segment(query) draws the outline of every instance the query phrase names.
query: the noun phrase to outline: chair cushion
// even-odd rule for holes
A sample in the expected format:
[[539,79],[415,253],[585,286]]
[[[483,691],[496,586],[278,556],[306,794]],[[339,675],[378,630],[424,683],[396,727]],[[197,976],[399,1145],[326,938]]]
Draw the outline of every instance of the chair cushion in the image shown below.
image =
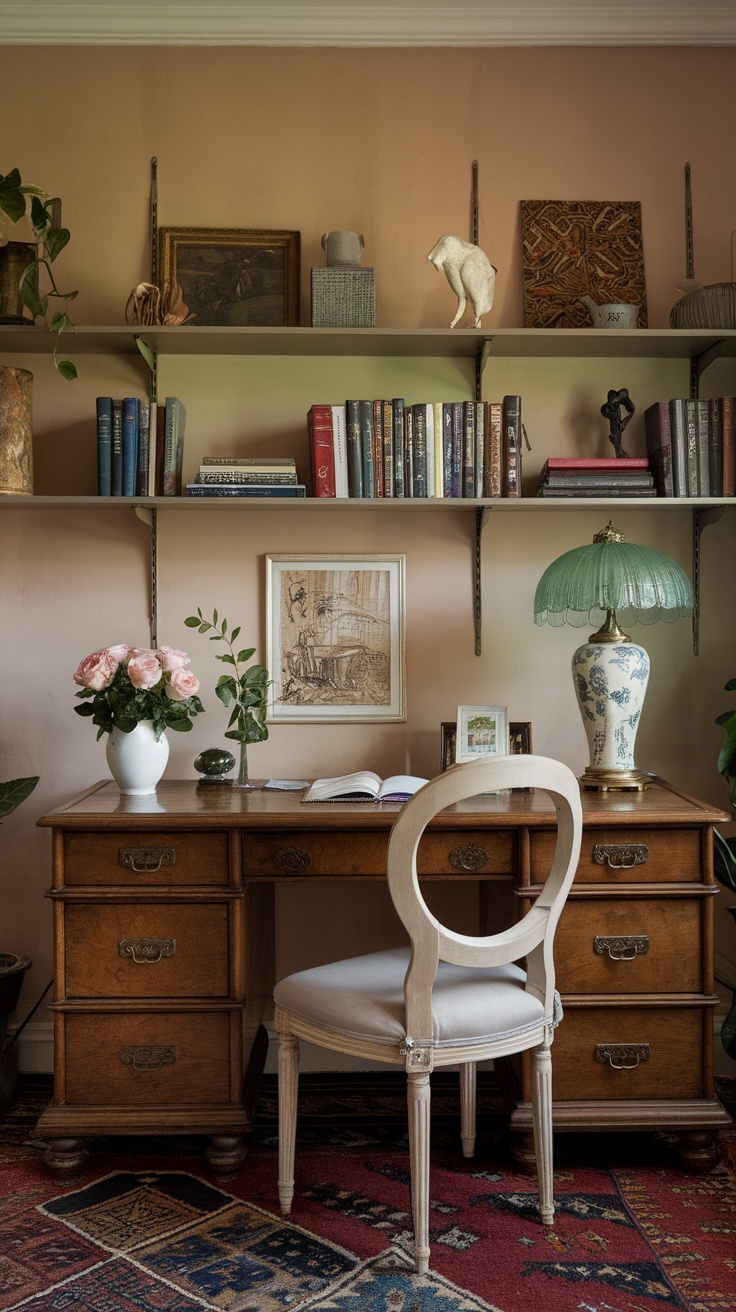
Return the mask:
[[[402,947],[344,960],[292,974],[278,983],[273,993],[276,1004],[297,1016],[347,1036],[360,1037],[392,1045],[406,1040],[403,982],[409,962],[410,950]],[[544,1015],[543,1003],[525,990],[526,973],[514,964],[482,969],[463,967],[440,962],[433,990],[433,1046],[438,1046],[514,1037],[539,1025]],[[428,1036],[411,1035],[415,1043],[426,1043]]]

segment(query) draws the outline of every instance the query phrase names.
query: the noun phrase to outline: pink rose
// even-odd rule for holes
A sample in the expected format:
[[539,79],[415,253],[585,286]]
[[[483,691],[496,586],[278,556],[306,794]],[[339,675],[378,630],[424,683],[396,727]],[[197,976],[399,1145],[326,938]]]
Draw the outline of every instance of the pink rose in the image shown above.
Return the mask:
[[171,671],[170,685],[181,698],[187,698],[196,694],[200,688],[200,683],[193,673],[182,666]]
[[175,670],[179,669],[190,664],[190,658],[185,652],[165,646],[161,646],[158,650],[158,656],[165,672],[171,673]]
[[135,649],[135,653],[128,662],[127,671],[133,686],[142,690],[148,690],[154,687],[160,681],[163,671],[156,652],[146,649]]
[[133,649],[127,644],[119,644],[108,647],[107,650],[111,657],[119,663],[126,659]]
[[106,648],[95,652],[85,658],[80,664],[73,676],[74,682],[83,687],[88,688],[96,692],[100,691],[111,683],[120,663],[119,659],[113,654],[113,650]]

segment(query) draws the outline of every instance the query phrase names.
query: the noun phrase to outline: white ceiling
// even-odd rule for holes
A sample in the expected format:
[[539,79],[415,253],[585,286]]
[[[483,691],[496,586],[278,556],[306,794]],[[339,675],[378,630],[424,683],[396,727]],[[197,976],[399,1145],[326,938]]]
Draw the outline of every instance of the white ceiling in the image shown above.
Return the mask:
[[736,46],[736,0],[699,4],[697,0],[629,0],[537,0],[530,4],[516,4],[511,0],[479,0],[471,5],[447,0],[326,0],[322,4],[307,0],[274,0],[258,4],[248,0],[220,0],[216,3],[188,3],[184,0],[152,0],[148,3],[129,3],[125,0],[22,0],[18,3],[0,0],[0,38],[3,44],[357,46],[650,46]]

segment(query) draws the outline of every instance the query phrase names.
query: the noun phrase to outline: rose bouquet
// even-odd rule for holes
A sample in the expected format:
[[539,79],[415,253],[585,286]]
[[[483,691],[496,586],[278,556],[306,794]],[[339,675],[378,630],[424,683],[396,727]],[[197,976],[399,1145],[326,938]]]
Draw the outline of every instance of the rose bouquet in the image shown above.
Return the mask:
[[192,730],[191,718],[205,710],[198,696],[199,681],[188,668],[191,660],[186,653],[164,646],[154,649],[144,649],[121,644],[96,651],[82,661],[72,678],[82,689],[76,695],[83,703],[73,708],[79,715],[91,718],[98,727],[97,739],[116,728],[128,734],[142,721],[151,722],[157,741],[166,728],[182,732]]

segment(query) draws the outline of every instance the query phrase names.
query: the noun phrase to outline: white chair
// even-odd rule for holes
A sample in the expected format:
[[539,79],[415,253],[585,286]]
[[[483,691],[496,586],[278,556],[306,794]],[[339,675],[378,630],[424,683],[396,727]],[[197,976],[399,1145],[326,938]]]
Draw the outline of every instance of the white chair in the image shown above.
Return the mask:
[[[531,1049],[533,1121],[541,1219],[547,1225],[553,1223],[552,1158],[551,1042],[562,1011],[554,985],[553,936],[578,862],[582,824],[579,785],[568,767],[548,758],[521,755],[457,765],[427,784],[404,805],[393,826],[388,847],[387,874],[392,901],[410,937],[411,947],[378,952],[302,971],[279,981],[274,992],[279,1037],[279,1196],[282,1215],[289,1215],[294,1192],[294,1167],[300,1038],[337,1052],[403,1066],[407,1071],[410,1160],[416,1270],[426,1273],[429,1259],[429,1163],[430,1073],[434,1066],[460,1064],[462,1151],[472,1157],[475,1134],[475,1062]],[[444,928],[425,905],[416,874],[416,852],[425,826],[443,808],[490,790],[514,788],[542,788],[551,798],[557,814],[557,841],[552,866],[541,894],[522,920],[503,932],[485,937],[466,936]],[[526,971],[512,963],[526,957]]]

